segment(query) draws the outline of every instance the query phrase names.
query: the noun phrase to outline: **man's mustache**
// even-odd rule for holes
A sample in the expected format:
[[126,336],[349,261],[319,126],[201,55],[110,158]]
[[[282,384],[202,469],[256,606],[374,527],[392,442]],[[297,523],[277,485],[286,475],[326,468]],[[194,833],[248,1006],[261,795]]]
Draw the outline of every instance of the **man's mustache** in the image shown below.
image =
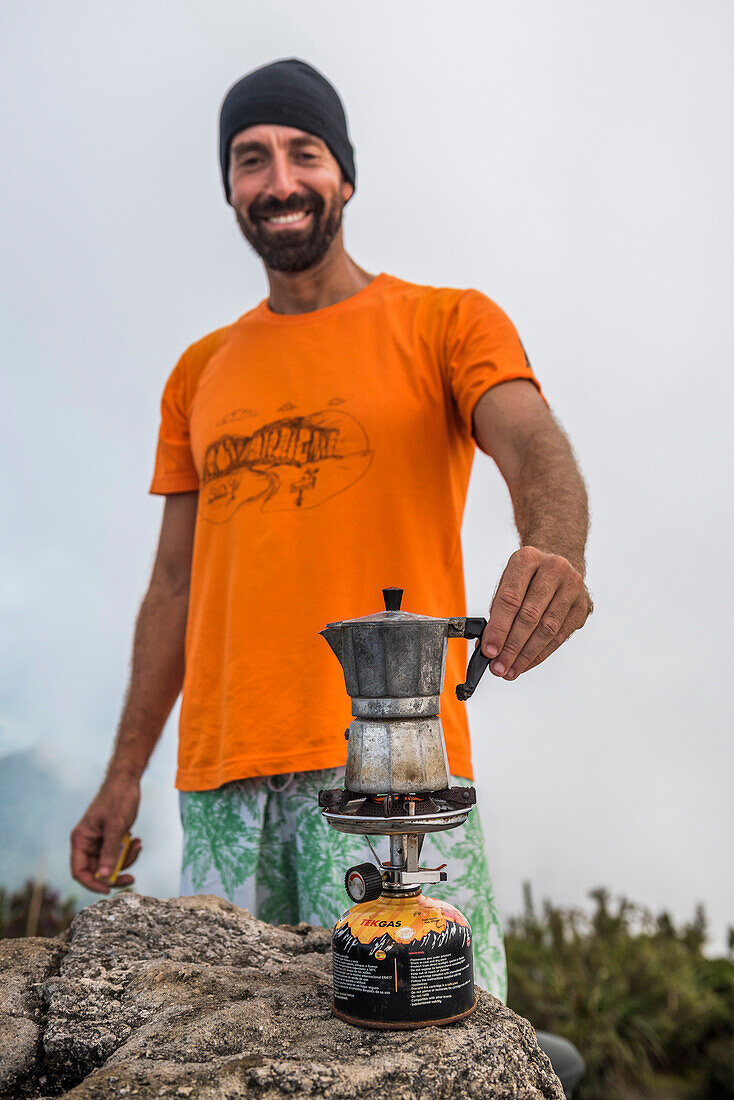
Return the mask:
[[309,196],[294,194],[290,196],[283,202],[270,198],[253,201],[248,210],[248,215],[252,221],[264,218],[295,213],[304,213],[312,211],[317,215],[321,213],[324,207],[324,200],[318,195],[313,193]]

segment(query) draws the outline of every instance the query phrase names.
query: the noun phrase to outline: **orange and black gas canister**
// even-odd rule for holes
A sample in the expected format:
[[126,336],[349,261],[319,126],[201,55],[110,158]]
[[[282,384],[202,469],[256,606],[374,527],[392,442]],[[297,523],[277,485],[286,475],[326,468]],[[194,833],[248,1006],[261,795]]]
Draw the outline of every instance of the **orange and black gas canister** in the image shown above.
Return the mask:
[[476,1005],[473,980],[472,937],[468,921],[456,908],[444,902],[424,896],[419,892],[411,896],[381,896],[376,900],[355,905],[336,923],[333,936],[334,1013],[349,1023],[378,1028],[413,1028],[454,1022],[468,1015]]

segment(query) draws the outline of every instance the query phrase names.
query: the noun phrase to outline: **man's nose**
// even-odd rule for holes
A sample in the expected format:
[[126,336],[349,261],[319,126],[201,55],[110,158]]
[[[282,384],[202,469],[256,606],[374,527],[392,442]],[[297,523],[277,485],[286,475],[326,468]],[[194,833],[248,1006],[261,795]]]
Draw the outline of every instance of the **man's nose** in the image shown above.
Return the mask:
[[284,201],[297,190],[293,169],[288,157],[284,155],[276,155],[271,162],[271,170],[269,174],[268,189],[279,201]]

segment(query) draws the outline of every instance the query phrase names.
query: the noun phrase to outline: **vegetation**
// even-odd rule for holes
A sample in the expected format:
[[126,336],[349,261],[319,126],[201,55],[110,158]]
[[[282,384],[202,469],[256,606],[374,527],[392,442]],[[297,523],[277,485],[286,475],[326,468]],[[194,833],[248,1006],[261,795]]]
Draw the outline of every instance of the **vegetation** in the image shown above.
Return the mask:
[[68,898],[62,903],[59,893],[43,882],[28,879],[22,888],[12,893],[0,886],[0,937],[44,936],[49,937],[57,936],[71,924],[76,911],[76,905],[73,898]]
[[507,931],[510,1007],[533,1022],[534,1026],[566,1037],[576,1045],[587,1062],[587,1073],[573,1096],[579,1100],[623,1100],[646,1097],[658,1100],[734,1100],[734,929],[729,929],[729,958],[708,958],[703,952],[706,939],[706,919],[702,907],[698,907],[693,920],[677,929],[667,912],[656,916],[623,898],[613,905],[606,889],[592,890],[594,909],[590,916],[577,910],[557,908],[545,901],[540,914],[536,913],[527,883],[523,916],[511,919]]

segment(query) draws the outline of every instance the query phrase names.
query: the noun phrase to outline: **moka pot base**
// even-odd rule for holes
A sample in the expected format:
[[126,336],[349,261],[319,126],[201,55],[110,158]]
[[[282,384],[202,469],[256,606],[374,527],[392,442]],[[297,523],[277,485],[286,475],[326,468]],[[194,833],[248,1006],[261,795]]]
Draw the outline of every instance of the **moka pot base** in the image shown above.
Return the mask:
[[378,795],[385,791],[408,794],[417,791],[428,791],[447,788],[451,780],[441,721],[436,715],[431,717],[411,718],[372,718],[354,717],[346,733],[348,744],[345,774],[345,787],[357,793]]
[[468,1016],[477,1006],[473,980],[472,937],[469,923],[464,915],[449,903],[422,895],[419,888],[396,896],[382,895],[378,898],[355,905],[339,919],[335,927],[332,942],[334,985],[333,1014],[351,1025],[369,1028],[404,1030],[454,1023]]

